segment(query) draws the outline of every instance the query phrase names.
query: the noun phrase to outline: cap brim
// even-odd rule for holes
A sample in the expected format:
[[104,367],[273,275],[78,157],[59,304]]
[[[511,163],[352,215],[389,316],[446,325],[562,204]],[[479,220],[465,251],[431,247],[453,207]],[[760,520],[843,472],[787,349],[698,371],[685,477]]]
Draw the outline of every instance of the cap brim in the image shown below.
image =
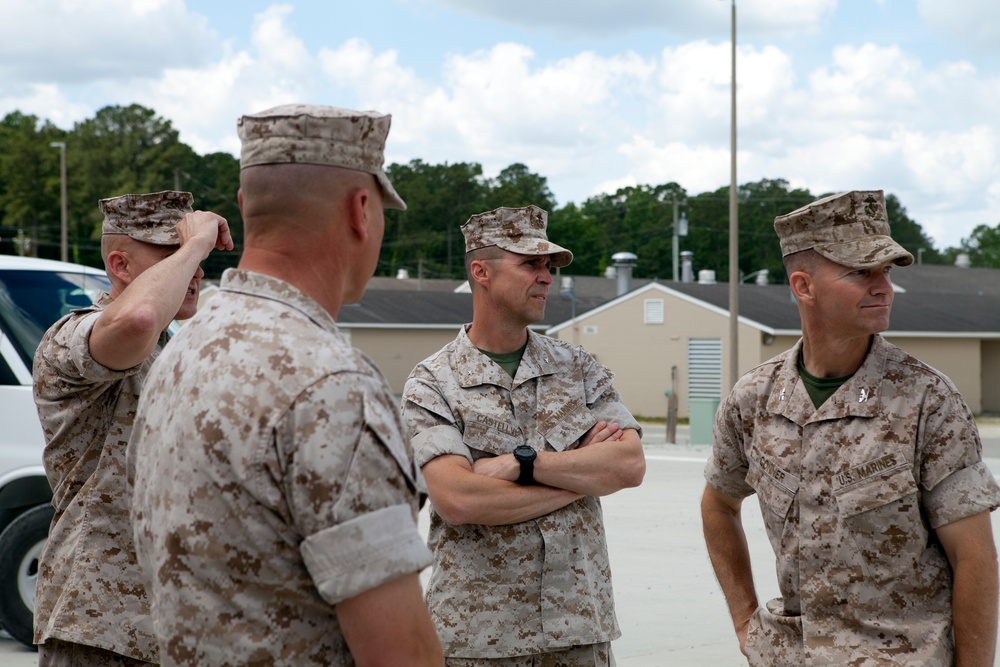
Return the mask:
[[830,243],[817,245],[813,248],[816,252],[830,260],[847,267],[861,269],[873,268],[892,261],[899,266],[906,266],[912,264],[914,260],[913,256],[889,236],[877,235],[840,243]]
[[562,268],[569,265],[573,260],[572,252],[560,246],[550,242],[536,239],[530,239],[520,244],[511,242],[507,240],[497,242],[496,246],[507,251],[522,255],[537,256],[546,255],[550,257],[550,268]]
[[384,172],[381,171],[375,175],[383,191],[384,204],[385,208],[389,208],[401,210],[406,210],[407,206],[390,182]]
[[573,256],[572,252],[558,246],[553,246],[560,249],[550,254],[550,263],[553,268],[562,268],[569,265],[573,260]]

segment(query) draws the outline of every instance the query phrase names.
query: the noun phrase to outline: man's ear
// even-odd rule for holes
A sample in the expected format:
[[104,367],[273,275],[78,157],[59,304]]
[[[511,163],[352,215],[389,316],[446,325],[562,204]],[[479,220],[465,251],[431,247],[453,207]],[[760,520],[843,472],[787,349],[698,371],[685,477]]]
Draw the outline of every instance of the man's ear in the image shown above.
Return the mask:
[[354,235],[362,242],[366,241],[370,233],[368,211],[367,212],[368,201],[371,195],[369,191],[363,187],[359,187],[352,191],[348,198],[347,204],[348,208],[350,227]]
[[800,302],[813,299],[813,282],[812,278],[809,274],[802,271],[795,271],[789,277],[789,286],[796,300]]
[[106,261],[106,268],[111,277],[126,286],[131,282],[133,278],[130,274],[128,266],[128,258],[126,253],[120,250],[113,250],[108,253]]
[[472,261],[469,266],[470,279],[480,285],[486,285],[489,279],[489,268],[487,262],[481,259]]

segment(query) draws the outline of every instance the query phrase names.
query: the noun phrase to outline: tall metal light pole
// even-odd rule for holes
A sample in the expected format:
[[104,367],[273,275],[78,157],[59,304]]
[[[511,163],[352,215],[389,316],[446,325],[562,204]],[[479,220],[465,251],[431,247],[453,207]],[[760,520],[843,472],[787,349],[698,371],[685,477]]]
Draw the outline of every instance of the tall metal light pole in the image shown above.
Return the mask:
[[68,225],[67,202],[67,183],[66,160],[66,146],[65,142],[51,142],[50,147],[60,149],[61,192],[61,260],[64,262],[68,261]]
[[731,88],[731,181],[729,195],[729,298],[730,320],[730,354],[729,387],[734,386],[739,377],[738,345],[739,341],[738,321],[739,317],[739,278],[737,173],[736,58],[736,9],[735,0],[731,0],[731,69],[732,73]]

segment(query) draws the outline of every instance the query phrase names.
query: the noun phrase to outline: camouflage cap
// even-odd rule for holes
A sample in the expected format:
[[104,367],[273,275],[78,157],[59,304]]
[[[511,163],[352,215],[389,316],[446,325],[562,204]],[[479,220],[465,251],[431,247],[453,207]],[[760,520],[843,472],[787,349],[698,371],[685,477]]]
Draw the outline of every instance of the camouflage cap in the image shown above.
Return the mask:
[[292,104],[279,106],[255,114],[242,116],[236,124],[241,143],[241,170],[256,165],[293,163],[314,164],[345,168],[369,173],[375,176],[382,188],[386,207],[405,210],[406,204],[397,193],[383,171],[385,142],[390,128],[391,116],[374,111],[360,111],[317,105]]
[[883,191],[852,191],[825,197],[788,214],[776,217],[773,225],[779,238],[783,257],[798,252],[810,249],[838,264],[852,268],[872,268],[890,261],[905,267],[913,262],[913,256],[891,238]]
[[136,240],[157,245],[179,245],[180,240],[174,228],[186,214],[192,212],[193,196],[190,192],[170,191],[142,194],[129,194],[100,200],[99,205],[105,217],[102,228],[102,235],[126,235]]
[[501,207],[488,212],[473,215],[461,228],[466,241],[466,252],[485,247],[495,246],[508,251],[525,255],[550,255],[552,268],[565,267],[573,261],[573,255],[569,250],[548,241],[546,236],[547,212],[536,206],[531,205],[521,208]]

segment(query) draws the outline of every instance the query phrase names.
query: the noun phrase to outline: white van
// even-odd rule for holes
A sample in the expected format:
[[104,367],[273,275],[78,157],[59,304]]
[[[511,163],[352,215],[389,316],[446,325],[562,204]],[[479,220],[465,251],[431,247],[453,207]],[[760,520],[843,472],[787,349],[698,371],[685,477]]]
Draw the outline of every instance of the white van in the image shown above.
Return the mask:
[[104,271],[80,265],[40,259],[0,255],[0,626],[14,638],[28,645],[32,644],[33,603],[39,556],[45,541],[52,516],[51,493],[42,465],[44,441],[32,395],[32,359],[41,337],[55,321],[73,309],[90,305],[99,292],[110,290],[110,285]]

